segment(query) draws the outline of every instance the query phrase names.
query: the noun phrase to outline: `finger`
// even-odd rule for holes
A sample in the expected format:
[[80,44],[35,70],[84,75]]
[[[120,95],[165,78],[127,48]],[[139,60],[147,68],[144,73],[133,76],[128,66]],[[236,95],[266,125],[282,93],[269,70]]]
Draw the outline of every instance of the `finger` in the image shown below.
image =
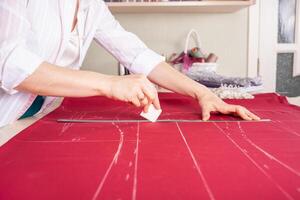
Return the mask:
[[146,97],[142,91],[143,90],[138,90],[137,93],[138,98],[142,107],[144,107],[144,112],[148,112],[148,108],[149,106],[148,102],[148,98]]
[[251,120],[251,118],[247,115],[245,111],[247,110],[241,106],[233,105],[228,105],[228,111],[234,115],[235,116],[237,116],[245,120]]
[[131,100],[131,103],[137,107],[140,107],[141,105],[139,99],[137,97],[133,97]]
[[258,120],[256,121],[260,120],[260,117],[259,117],[251,112],[249,111],[248,110],[247,115],[253,119],[254,120]]
[[209,107],[205,106],[203,106],[202,109],[202,120],[205,121],[209,120],[210,116],[210,111]]
[[143,110],[146,114],[147,112],[148,114],[149,108],[150,105],[148,104],[144,106]]
[[232,112],[232,114],[236,113],[236,106],[232,105],[227,105],[225,109],[226,109],[225,113],[222,114],[231,114]]
[[139,100],[141,100],[145,99],[145,96],[142,90],[138,90],[137,92],[137,96]]
[[145,86],[143,88],[142,86],[142,91],[144,94],[148,99],[148,102],[150,105],[155,98],[155,94],[149,87]]
[[161,109],[160,103],[158,95],[157,94],[154,100],[153,99],[153,104],[156,109]]
[[147,96],[148,100],[148,105],[153,104],[156,109],[161,109],[160,103],[159,101],[158,94],[155,88],[153,88],[145,86],[143,89],[144,94]]
[[238,115],[239,116],[243,119],[246,120],[252,120],[252,118],[247,115],[246,111],[247,110],[237,106],[237,112],[236,112]]
[[151,90],[153,94],[154,92],[154,98],[152,102],[155,108],[157,109],[161,109],[160,103],[157,90],[153,84],[147,79],[147,85],[150,91]]
[[144,107],[150,104],[148,104],[148,100],[149,99],[145,98],[141,100],[140,99],[140,103],[142,107]]
[[230,110],[230,107],[226,106],[220,106],[222,107],[218,107],[217,110],[219,112],[223,114],[229,114],[233,112],[231,108]]

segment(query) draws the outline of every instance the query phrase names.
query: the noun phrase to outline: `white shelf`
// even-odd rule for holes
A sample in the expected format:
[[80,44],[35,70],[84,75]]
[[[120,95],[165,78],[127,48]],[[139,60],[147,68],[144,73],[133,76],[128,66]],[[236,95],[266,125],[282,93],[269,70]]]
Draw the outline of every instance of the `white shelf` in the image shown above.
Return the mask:
[[250,6],[255,4],[255,0],[222,0],[216,1],[205,0],[203,1],[181,1],[159,2],[108,2],[107,4],[112,13],[226,13],[235,12],[239,10]]

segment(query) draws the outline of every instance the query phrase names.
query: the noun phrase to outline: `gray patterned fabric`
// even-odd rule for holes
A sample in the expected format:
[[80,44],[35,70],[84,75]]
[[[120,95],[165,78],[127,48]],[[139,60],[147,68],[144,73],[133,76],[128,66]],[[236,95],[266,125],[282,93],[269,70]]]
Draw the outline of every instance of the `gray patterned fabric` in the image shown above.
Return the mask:
[[245,87],[260,86],[262,85],[262,81],[261,77],[250,78],[248,77],[244,78],[238,77],[228,77],[220,75],[215,72],[211,71],[189,71],[185,74],[194,80],[208,87],[213,88],[218,88],[222,86],[223,85],[227,85],[241,87]]

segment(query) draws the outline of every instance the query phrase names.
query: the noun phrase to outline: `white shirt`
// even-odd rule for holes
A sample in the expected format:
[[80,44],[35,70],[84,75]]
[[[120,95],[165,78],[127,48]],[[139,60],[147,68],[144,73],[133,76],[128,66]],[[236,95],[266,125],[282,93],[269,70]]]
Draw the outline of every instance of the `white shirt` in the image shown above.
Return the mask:
[[68,42],[66,45],[66,47],[62,55],[62,58],[64,58],[60,60],[58,64],[60,66],[65,66],[70,68],[77,69],[80,67],[75,65],[78,63],[80,51],[80,38],[78,30],[78,26],[76,25],[74,29],[71,33],[69,37]]
[[[39,66],[44,61],[65,67],[64,63],[67,63],[64,54],[69,42],[76,4],[76,0],[1,0],[0,3],[0,108],[0,127],[17,120],[30,106],[36,96],[32,94],[14,90],[20,83],[34,72]],[[93,39],[107,50],[118,60],[133,73],[142,73],[146,75],[159,63],[165,59],[151,50],[135,35],[124,30],[111,14],[104,2],[101,0],[80,0],[80,6],[77,17],[78,21],[77,24],[79,39],[79,48],[72,63],[74,68],[78,68],[81,66],[87,51]],[[53,101],[53,97],[47,97],[46,101],[42,109],[46,107]]]

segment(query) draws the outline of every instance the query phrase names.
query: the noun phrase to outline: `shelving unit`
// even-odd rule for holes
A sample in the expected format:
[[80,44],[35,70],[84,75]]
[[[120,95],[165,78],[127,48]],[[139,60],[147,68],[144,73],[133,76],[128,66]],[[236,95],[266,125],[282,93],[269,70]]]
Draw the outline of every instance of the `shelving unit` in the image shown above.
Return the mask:
[[226,13],[235,12],[239,10],[250,6],[255,4],[255,0],[217,0],[213,1],[209,0],[204,0],[202,1],[180,1],[158,2],[107,2],[109,9],[114,13]]

